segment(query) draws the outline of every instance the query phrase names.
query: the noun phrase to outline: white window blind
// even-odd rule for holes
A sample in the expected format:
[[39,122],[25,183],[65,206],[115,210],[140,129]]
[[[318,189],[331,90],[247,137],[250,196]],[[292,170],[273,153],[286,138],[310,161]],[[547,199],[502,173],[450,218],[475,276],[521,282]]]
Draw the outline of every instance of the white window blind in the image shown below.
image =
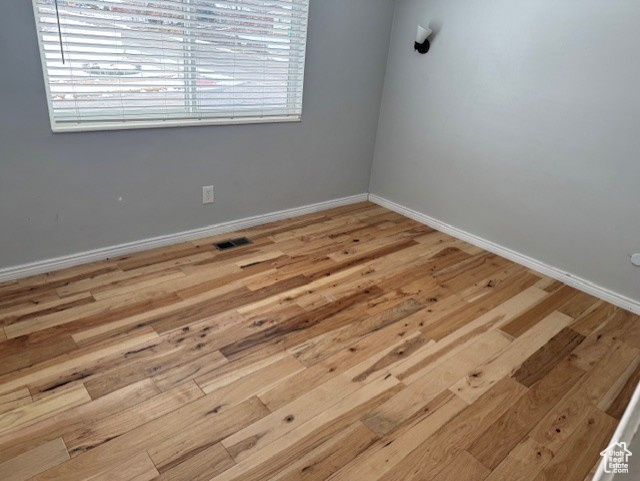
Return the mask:
[[299,120],[301,116],[309,0],[33,0],[52,127],[53,131],[95,130],[159,126]]

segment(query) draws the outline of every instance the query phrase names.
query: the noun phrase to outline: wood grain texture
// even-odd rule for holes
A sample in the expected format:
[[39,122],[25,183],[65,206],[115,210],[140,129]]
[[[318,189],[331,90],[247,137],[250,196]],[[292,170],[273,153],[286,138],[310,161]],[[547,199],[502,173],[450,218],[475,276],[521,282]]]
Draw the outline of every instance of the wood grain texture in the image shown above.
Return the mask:
[[31,403],[32,399],[31,395],[29,391],[26,387],[24,387],[12,392],[7,392],[3,394],[0,394],[0,414],[8,412],[26,405]]
[[615,420],[606,414],[596,410],[591,410],[581,424],[544,469],[533,479],[537,481],[561,479],[569,481],[582,481],[600,457],[601,447],[609,441],[616,426]]
[[142,453],[128,459],[123,463],[111,469],[107,470],[92,478],[91,481],[150,481],[157,478],[159,473],[147,453]]
[[12,459],[0,464],[0,478],[6,481],[22,481],[30,478],[69,459],[69,455],[62,439],[59,438],[43,444]]
[[463,451],[457,455],[434,479],[434,481],[483,481],[488,475],[490,471],[466,451]]
[[0,415],[0,436],[36,423],[40,420],[53,416],[57,413],[91,401],[89,394],[83,385],[79,385],[64,391],[57,393],[51,395],[38,401],[21,406]]
[[492,470],[496,468],[509,453],[561,398],[565,392],[573,386],[584,375],[583,371],[571,365],[568,362],[560,365],[537,383],[518,399],[508,411],[498,418],[491,426],[475,439],[469,448],[469,452],[486,467]]
[[[370,203],[361,203],[217,236],[0,284],[0,478],[9,480],[192,481],[449,480],[500,481],[585,479],[620,418],[640,377],[640,321],[634,315],[525,268]],[[224,252],[217,251],[211,243],[237,236],[251,237],[253,244]]]

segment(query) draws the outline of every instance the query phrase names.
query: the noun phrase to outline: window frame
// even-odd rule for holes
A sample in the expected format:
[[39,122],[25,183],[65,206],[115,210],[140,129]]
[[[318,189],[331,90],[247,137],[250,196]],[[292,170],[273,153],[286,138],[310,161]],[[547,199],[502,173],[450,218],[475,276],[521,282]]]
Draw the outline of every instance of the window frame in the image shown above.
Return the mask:
[[[46,96],[50,127],[53,133],[82,132],[128,130],[179,127],[239,125],[249,124],[284,123],[301,122],[304,108],[304,91],[306,80],[306,58],[308,43],[308,31],[310,12],[309,5],[307,8],[305,41],[301,63],[303,75],[302,80],[300,113],[296,115],[281,115],[227,117],[177,118],[138,120],[131,119],[123,120],[105,120],[86,122],[60,122],[55,119],[44,46],[39,29],[38,10],[38,0],[31,0],[34,16],[34,21]],[[179,108],[173,112],[183,112]],[[139,109],[142,114],[144,109]]]

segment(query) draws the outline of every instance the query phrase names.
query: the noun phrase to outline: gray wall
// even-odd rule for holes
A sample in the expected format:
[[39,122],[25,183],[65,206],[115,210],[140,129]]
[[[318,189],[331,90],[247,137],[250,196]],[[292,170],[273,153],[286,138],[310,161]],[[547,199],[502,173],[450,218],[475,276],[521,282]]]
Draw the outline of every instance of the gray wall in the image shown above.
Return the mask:
[[[640,269],[631,265],[629,254],[640,251],[640,46],[640,2],[632,0],[397,0],[370,190],[379,195],[640,301]],[[421,56],[411,50],[418,22],[431,22],[438,30],[428,55]]]
[[[0,268],[203,226],[360,193],[367,192],[393,12],[394,0],[311,0],[310,20],[303,118],[301,123],[200,127],[64,134],[51,134],[31,4],[28,0],[4,1],[0,18]],[[215,184],[216,203],[208,207],[201,204],[201,185]]]

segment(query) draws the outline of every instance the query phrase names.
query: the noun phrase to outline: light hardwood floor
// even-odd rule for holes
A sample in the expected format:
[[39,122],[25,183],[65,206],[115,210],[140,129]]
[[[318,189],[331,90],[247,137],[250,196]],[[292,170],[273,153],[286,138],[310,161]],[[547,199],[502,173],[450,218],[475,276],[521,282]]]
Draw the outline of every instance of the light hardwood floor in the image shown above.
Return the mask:
[[254,245],[220,253],[210,245],[223,237],[205,239],[0,285],[0,480],[182,480],[186,481],[317,480],[373,481],[410,480],[586,480],[594,468],[640,377],[640,323],[638,317],[548,278],[367,202],[254,228],[238,234],[250,236]]

